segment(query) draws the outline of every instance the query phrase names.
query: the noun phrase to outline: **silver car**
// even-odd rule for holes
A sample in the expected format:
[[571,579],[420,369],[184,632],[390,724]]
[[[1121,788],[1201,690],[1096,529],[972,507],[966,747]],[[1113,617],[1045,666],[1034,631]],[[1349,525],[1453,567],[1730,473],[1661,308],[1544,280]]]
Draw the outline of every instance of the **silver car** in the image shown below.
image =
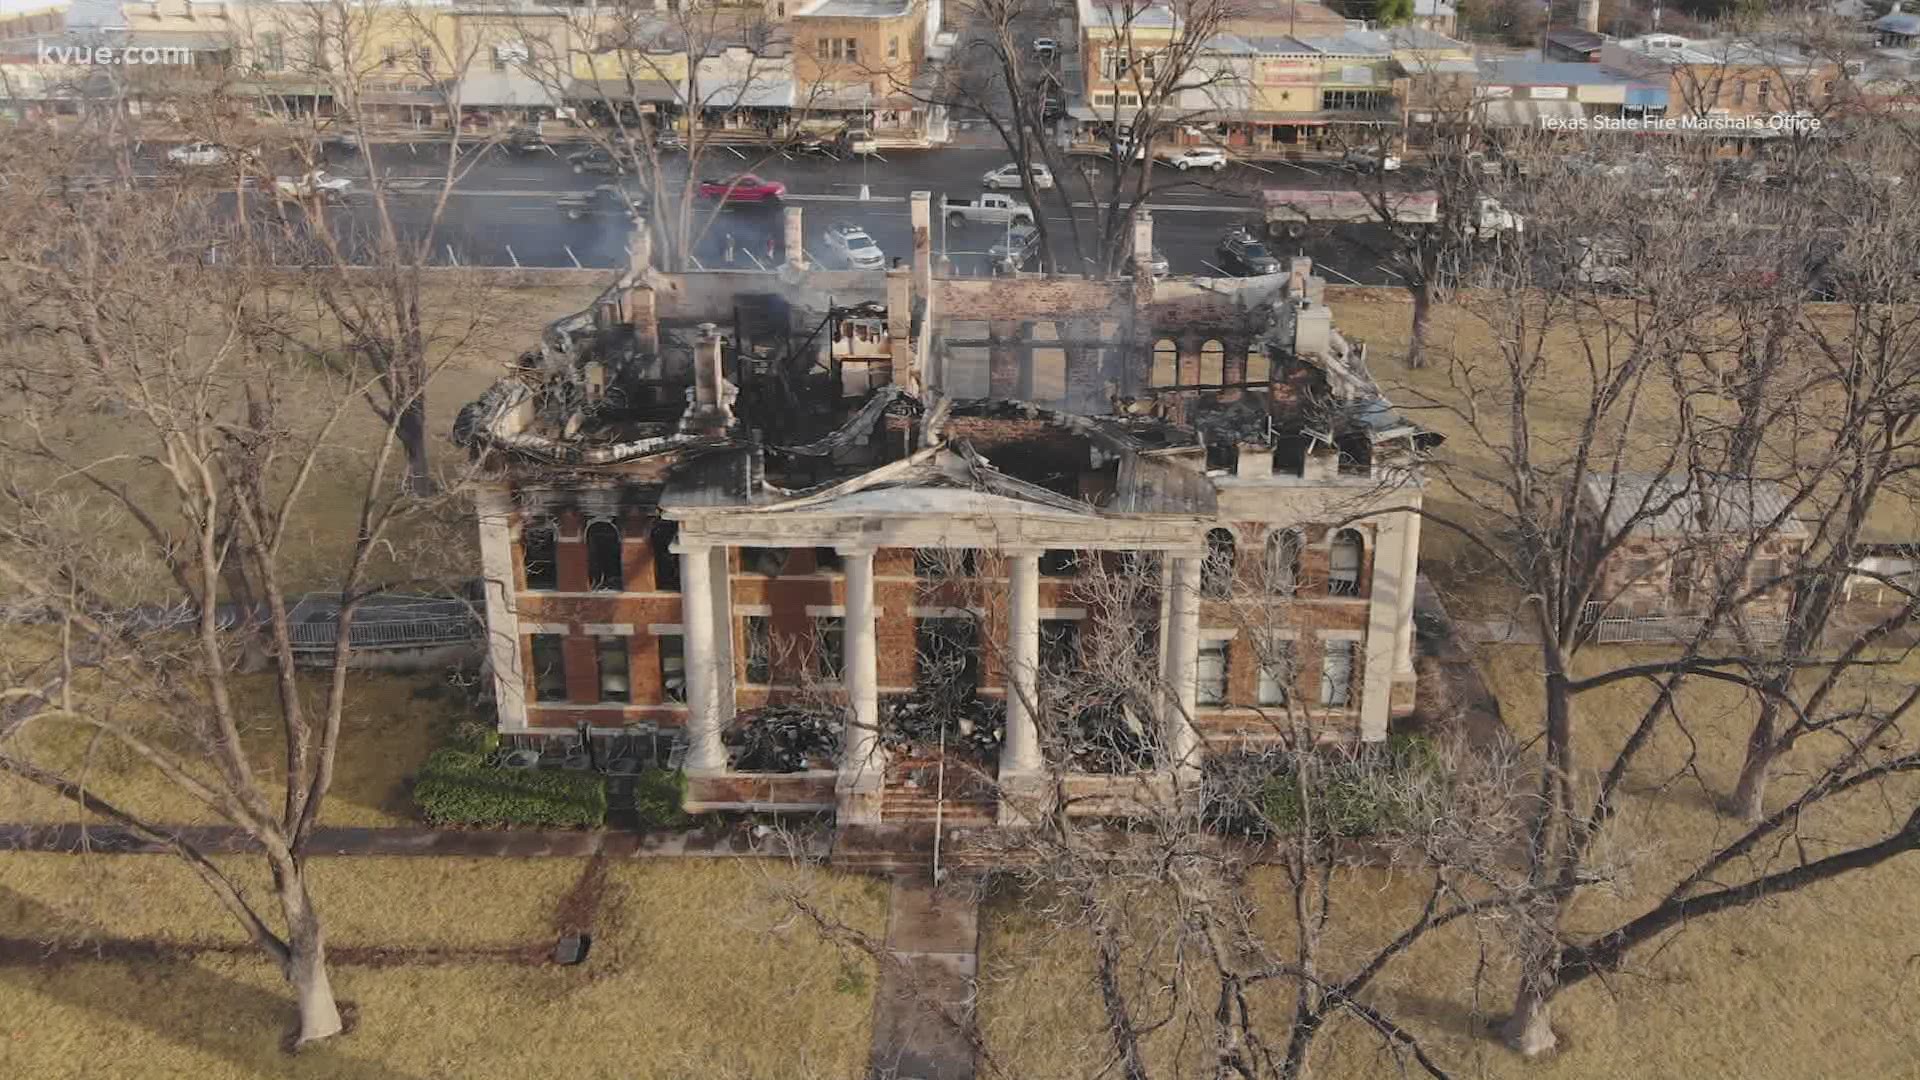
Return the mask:
[[1039,245],[1039,232],[1034,226],[1021,225],[1010,228],[1004,240],[991,246],[988,252],[991,264],[999,273],[1011,273],[1023,269],[1037,253]]
[[845,260],[848,266],[854,269],[871,270],[884,269],[886,261],[884,253],[863,228],[850,224],[838,224],[829,227],[825,232],[823,240],[827,248]]

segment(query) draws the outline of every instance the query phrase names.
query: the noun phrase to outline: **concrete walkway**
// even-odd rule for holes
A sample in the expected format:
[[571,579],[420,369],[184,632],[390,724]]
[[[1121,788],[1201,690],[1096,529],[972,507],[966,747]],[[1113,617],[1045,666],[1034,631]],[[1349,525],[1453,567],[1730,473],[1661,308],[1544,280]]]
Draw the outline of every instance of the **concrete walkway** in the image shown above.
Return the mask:
[[[639,833],[623,831],[510,830],[462,830],[419,827],[387,828],[321,828],[314,831],[307,853],[322,856],[438,856],[519,858],[604,856],[614,858],[786,857],[792,853],[776,841],[763,842],[740,830],[696,830],[666,833]],[[161,854],[169,849],[140,839],[118,826],[0,823],[0,851],[32,851],[62,853]],[[183,826],[176,834],[204,853],[249,853],[256,848],[243,831],[233,826]],[[831,847],[831,833],[821,829],[800,833],[801,854],[810,859],[825,859]]]
[[972,1020],[977,967],[978,905],[968,888],[941,890],[922,877],[895,876],[890,893],[886,945],[896,963],[884,965],[876,998],[870,1076],[876,1080],[972,1080],[974,1074],[973,1047],[960,1026]]

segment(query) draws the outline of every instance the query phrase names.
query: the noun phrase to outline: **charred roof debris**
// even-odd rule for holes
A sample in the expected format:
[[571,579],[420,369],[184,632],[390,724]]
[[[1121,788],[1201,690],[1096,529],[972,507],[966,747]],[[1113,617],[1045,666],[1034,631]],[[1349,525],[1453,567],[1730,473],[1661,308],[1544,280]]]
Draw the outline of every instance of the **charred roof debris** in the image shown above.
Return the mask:
[[[646,264],[642,229],[634,268],[585,310],[554,321],[500,382],[460,412],[454,435],[472,454],[513,473],[604,470],[662,485],[684,499],[711,485],[707,498],[769,504],[830,487],[944,447],[983,485],[1013,480],[1097,506],[1207,513],[1206,483],[1176,477],[1230,474],[1251,456],[1273,458],[1266,472],[1250,466],[1242,475],[1327,479],[1377,461],[1414,461],[1440,439],[1393,411],[1367,369],[1365,349],[1336,330],[1310,260],[1296,257],[1284,274],[1231,282],[935,279],[925,265],[881,271],[665,274]],[[1172,385],[1160,386],[1144,358],[1170,340],[1180,355]],[[1202,340],[1227,356],[1216,374],[1192,362]],[[1337,456],[1337,468],[1315,471],[1310,462],[1321,453]]]

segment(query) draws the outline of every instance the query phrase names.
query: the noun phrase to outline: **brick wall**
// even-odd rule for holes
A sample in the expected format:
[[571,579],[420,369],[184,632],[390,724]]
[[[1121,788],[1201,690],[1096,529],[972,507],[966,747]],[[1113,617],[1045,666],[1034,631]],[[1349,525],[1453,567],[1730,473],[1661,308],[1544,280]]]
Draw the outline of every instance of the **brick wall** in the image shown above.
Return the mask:
[[[605,729],[647,718],[671,727],[685,723],[685,705],[667,700],[660,669],[661,641],[648,627],[682,624],[681,596],[661,587],[650,535],[655,519],[630,508],[621,512],[624,592],[590,592],[584,538],[587,516],[569,507],[555,512],[558,588],[550,592],[525,590],[524,552],[516,531],[512,549],[521,626],[523,669],[532,673],[531,636],[534,625],[567,626],[562,645],[568,701],[537,702],[529,685],[528,723],[534,729],[569,731],[583,719]],[[739,707],[748,708],[795,694],[813,650],[814,619],[808,607],[845,607],[845,578],[835,569],[821,570],[812,548],[789,549],[777,575],[745,570],[740,550],[731,553],[735,682]],[[935,583],[916,576],[913,550],[889,547],[874,554],[878,685],[888,693],[913,686],[917,672],[917,608],[982,611],[982,689],[1000,693],[1008,598],[1005,561],[980,552],[976,578],[959,582]],[[1328,526],[1302,528],[1301,587],[1291,600],[1279,602],[1262,627],[1293,632],[1297,641],[1295,695],[1317,710],[1324,631],[1366,632],[1374,550],[1371,527],[1355,526],[1365,537],[1359,596],[1330,596],[1326,590]],[[1256,704],[1260,659],[1255,641],[1246,634],[1247,606],[1208,599],[1202,603],[1201,626],[1211,630],[1242,630],[1229,647],[1229,707]],[[1055,454],[1084,454],[1083,438],[1042,421],[1006,421],[957,418],[955,426],[989,441],[984,451],[1041,444]],[[632,627],[627,639],[630,703],[600,703],[598,643],[586,628],[595,625]],[[1237,589],[1256,590],[1263,586],[1266,523],[1242,522],[1235,527]],[[765,612],[775,644],[770,684],[746,683],[745,617]],[[1042,576],[1039,601],[1043,610],[1083,606],[1070,579]],[[1360,706],[1360,667],[1356,663],[1353,714]],[[1344,712],[1323,717],[1334,728],[1349,723]]]

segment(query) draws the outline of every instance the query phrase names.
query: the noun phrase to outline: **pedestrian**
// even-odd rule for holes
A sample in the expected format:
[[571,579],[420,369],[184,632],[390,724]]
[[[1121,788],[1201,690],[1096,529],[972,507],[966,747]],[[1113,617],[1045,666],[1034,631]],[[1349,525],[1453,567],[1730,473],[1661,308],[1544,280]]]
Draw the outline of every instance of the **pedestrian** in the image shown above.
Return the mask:
[[766,245],[766,253],[767,259],[770,265],[774,260],[776,255],[776,238],[769,232]]
[[735,239],[732,232],[725,233],[725,244],[724,261],[731,266],[734,263],[736,250]]

